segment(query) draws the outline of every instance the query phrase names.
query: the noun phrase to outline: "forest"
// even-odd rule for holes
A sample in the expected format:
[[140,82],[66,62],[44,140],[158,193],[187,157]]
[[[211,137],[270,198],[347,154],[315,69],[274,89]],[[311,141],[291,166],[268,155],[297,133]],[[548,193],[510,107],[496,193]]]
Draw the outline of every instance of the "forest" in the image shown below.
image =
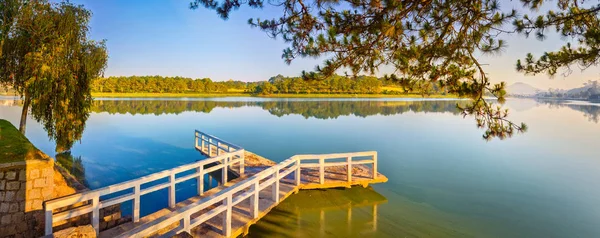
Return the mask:
[[446,91],[435,85],[419,85],[401,86],[393,81],[375,77],[367,76],[350,77],[335,75],[319,80],[305,80],[301,77],[285,77],[279,74],[265,81],[247,82],[230,80],[226,81],[213,81],[209,78],[195,79],[183,77],[143,76],[122,76],[93,79],[91,86],[92,93],[179,93],[183,94],[200,93],[216,94],[223,93],[243,93],[260,95],[283,94],[403,94],[414,93],[437,94],[446,94]]

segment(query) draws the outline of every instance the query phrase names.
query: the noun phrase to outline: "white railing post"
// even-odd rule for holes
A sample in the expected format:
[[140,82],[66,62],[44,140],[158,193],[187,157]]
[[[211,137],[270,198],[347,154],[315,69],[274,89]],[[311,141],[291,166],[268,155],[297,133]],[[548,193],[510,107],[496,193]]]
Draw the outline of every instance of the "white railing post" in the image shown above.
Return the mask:
[[189,234],[191,232],[190,221],[190,214],[189,214],[185,216],[184,215],[183,222],[183,230]]
[[296,186],[299,186],[301,181],[301,161],[300,159],[296,159],[296,164],[295,181]]
[[176,203],[175,194],[175,173],[173,172],[170,173],[169,180],[170,185],[169,188],[168,203],[170,208],[174,208]]
[[350,183],[352,182],[352,158],[353,157],[349,156],[347,158],[347,182]]
[[325,181],[324,178],[325,173],[324,168],[324,158],[319,158],[319,162],[320,166],[319,168],[320,184],[324,184]]
[[100,227],[99,223],[100,219],[99,210],[99,197],[97,196],[92,199],[92,208],[93,206],[92,215],[92,226],[96,232],[96,235],[99,235],[99,231]]
[[222,229],[223,227],[223,235],[226,237],[230,237],[231,235],[231,230],[232,202],[232,194],[229,194],[223,203],[227,208],[224,215],[223,220]]
[[210,137],[207,142],[208,149],[207,150],[208,157],[212,157],[211,148]]
[[259,192],[260,194],[259,187],[259,180],[257,180],[254,185],[254,191],[250,201],[251,210],[250,210],[252,218],[256,218],[258,217],[259,209]]
[[204,184],[203,180],[204,176],[203,165],[199,165],[199,166],[196,170],[198,174],[197,181],[197,190],[199,196],[203,195],[204,189]]
[[223,162],[222,162],[224,166],[223,165],[222,172],[222,177],[221,181],[222,185],[225,185],[227,183],[228,175],[227,177],[228,167],[228,158],[227,156],[223,158]]
[[45,235],[47,236],[52,234],[53,226],[53,221],[52,223],[53,218],[53,214],[51,209],[45,208]]
[[205,139],[204,135],[201,135],[201,151],[204,152],[205,143]]
[[133,222],[139,222],[140,214],[140,184],[136,184],[134,188],[133,210]]
[[275,172],[273,176],[274,176],[275,180],[272,186],[272,200],[276,203],[280,202],[279,201],[279,169],[277,166]]
[[377,152],[375,152],[373,156],[373,162],[372,167],[373,179],[376,179],[377,177]]
[[240,169],[240,176],[244,175],[245,171],[245,151],[243,150],[239,153],[241,154],[240,157],[240,165],[239,163]]
[[195,147],[193,148],[197,148],[198,146],[198,133],[196,130],[195,135]]

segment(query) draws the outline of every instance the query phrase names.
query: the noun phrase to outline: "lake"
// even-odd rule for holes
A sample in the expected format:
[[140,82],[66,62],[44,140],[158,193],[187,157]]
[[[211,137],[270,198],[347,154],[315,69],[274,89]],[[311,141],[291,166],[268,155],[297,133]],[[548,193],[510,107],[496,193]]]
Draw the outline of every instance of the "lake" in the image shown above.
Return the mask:
[[[303,191],[287,199],[250,230],[250,237],[563,237],[600,237],[600,104],[559,101],[537,101],[529,99],[509,99],[505,106],[510,109],[510,120],[527,123],[529,131],[504,140],[495,139],[488,142],[482,139],[483,130],[477,129],[473,118],[461,116],[455,105],[465,101],[421,99],[274,99],[252,98],[209,98],[205,99],[99,99],[95,103],[81,142],[74,145],[69,158],[58,158],[70,167],[71,171],[91,188],[98,188],[203,159],[194,149],[194,128],[215,135],[275,161],[282,161],[296,154],[347,152],[371,150],[378,151],[379,171],[390,179],[387,183],[364,188]],[[54,155],[54,146],[40,125],[29,118],[26,134],[33,144],[50,155]],[[21,108],[18,101],[5,97],[0,99],[0,117],[18,125]],[[166,196],[142,198],[142,204],[166,204]],[[193,194],[192,185],[178,188],[178,194]]]

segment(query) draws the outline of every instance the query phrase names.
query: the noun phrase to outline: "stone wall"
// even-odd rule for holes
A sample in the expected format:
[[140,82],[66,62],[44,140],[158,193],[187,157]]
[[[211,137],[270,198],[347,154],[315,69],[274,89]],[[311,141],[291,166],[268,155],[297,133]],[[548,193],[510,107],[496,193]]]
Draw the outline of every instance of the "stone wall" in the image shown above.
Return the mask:
[[[19,162],[0,164],[0,237],[39,237],[44,235],[44,201],[73,194],[87,189],[60,167],[56,166],[53,159],[49,157],[45,160],[30,160]],[[109,229],[118,225],[131,221],[131,217],[121,217],[120,205],[114,205],[100,210],[101,220],[100,224],[101,230]],[[91,215],[87,214],[54,224],[54,232],[67,228],[90,224]]]
[[0,237],[38,237],[43,234],[44,215],[43,212],[43,202],[58,196],[63,196],[76,191],[71,187],[55,189],[54,183],[55,177],[54,163],[50,157],[45,160],[30,160],[10,163],[0,164],[0,232]]

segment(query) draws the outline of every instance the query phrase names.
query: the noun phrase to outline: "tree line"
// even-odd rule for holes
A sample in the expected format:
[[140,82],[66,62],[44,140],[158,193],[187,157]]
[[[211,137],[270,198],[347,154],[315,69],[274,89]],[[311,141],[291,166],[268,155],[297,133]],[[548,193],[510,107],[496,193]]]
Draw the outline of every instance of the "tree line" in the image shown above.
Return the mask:
[[435,94],[446,94],[447,92],[444,88],[436,84],[431,85],[421,82],[411,85],[400,85],[395,82],[381,78],[370,76],[347,77],[338,75],[334,75],[321,80],[306,80],[301,77],[288,77],[277,75],[265,81],[251,82],[236,81],[232,80],[214,82],[210,78],[194,79],[187,77],[141,76],[120,76],[94,79],[91,84],[91,92],[104,93],[227,93],[235,92],[261,95],[284,94],[394,94],[412,93]]

